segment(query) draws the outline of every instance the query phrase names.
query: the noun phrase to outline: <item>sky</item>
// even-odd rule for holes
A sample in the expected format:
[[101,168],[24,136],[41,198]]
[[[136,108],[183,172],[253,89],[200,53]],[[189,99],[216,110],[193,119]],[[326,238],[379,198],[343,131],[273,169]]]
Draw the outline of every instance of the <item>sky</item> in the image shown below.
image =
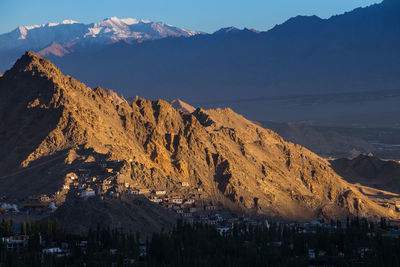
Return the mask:
[[261,30],[267,30],[278,24],[282,23],[291,17],[299,15],[315,15],[325,18],[348,11],[358,7],[362,7],[381,2],[381,0],[0,0],[0,34],[10,31],[21,25],[30,25],[61,21],[67,19],[72,19],[84,23],[96,22],[108,17],[116,16],[120,18],[131,17],[165,22],[183,28],[211,33],[223,27],[234,26],[240,28],[246,27]]

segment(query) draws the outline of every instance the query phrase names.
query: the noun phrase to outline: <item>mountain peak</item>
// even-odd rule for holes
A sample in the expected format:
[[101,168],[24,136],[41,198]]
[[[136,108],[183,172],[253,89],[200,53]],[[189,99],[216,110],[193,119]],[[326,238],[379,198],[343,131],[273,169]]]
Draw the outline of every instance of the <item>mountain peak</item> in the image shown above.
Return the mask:
[[48,76],[52,76],[56,74],[61,74],[61,71],[52,63],[48,60],[31,51],[27,51],[21,58],[17,60],[12,69],[6,72],[5,76],[12,74],[14,75],[18,73],[28,72],[32,72],[33,75],[38,73],[42,76],[44,74]]
[[63,25],[67,25],[79,23],[80,22],[69,19],[65,19],[67,20],[64,20],[58,23],[49,23],[46,25],[50,27],[54,26]]
[[72,20],[63,20],[63,21],[55,23],[54,22],[45,24],[31,25],[29,25],[19,26],[16,30],[20,35],[18,39],[21,40],[23,40],[27,38],[28,32],[34,29],[43,28],[53,27],[61,25],[67,25],[78,24],[79,22]]
[[70,53],[70,51],[69,50],[58,43],[56,42],[52,42],[49,46],[37,52],[41,56],[46,56],[53,55],[61,57],[65,55]]
[[55,93],[59,98],[60,90],[66,92],[72,89],[75,93],[79,91],[87,95],[91,90],[90,88],[69,76],[64,75],[59,68],[55,66],[52,62],[31,51],[27,51],[22,57],[18,59],[12,68],[6,72],[1,80],[0,88],[3,87],[5,91],[19,92],[20,97],[37,93],[47,96],[46,101],[42,99],[41,103],[45,102],[49,103]]
[[213,33],[215,34],[228,33],[234,32],[238,32],[241,30],[233,26],[229,27],[222,28]]
[[175,99],[171,101],[170,104],[176,109],[186,113],[193,113],[195,110],[195,108],[189,104],[179,99]]
[[133,18],[119,18],[115,16],[111,17],[109,17],[103,20],[103,22],[112,22],[120,24],[132,25],[142,23],[150,23],[152,22],[148,20],[144,20]]

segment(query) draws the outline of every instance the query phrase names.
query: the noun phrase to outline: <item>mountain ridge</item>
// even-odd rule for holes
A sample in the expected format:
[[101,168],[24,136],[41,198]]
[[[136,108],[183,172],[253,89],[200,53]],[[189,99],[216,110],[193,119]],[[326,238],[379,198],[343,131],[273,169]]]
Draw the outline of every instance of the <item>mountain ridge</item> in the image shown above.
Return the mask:
[[[0,171],[4,174],[0,181],[0,194],[13,199],[24,199],[31,195],[44,193],[54,198],[58,206],[62,206],[76,198],[77,189],[65,189],[70,183],[70,175],[79,175],[79,169],[95,168],[97,162],[104,162],[114,166],[116,175],[103,174],[96,179],[109,179],[116,184],[126,183],[151,190],[166,190],[172,194],[185,194],[186,190],[195,195],[199,195],[198,188],[203,189],[196,201],[208,201],[240,213],[245,212],[285,219],[308,220],[318,218],[342,218],[348,215],[397,218],[398,214],[392,210],[380,206],[345,181],[332,170],[329,163],[303,147],[285,141],[276,133],[258,126],[230,109],[220,109],[206,110],[198,108],[191,114],[177,110],[164,100],[153,101],[138,99],[129,105],[126,101],[115,101],[111,94],[100,87],[93,89],[68,76],[64,76],[51,62],[31,52],[27,52],[0,80],[0,144],[3,148],[0,157],[7,159],[0,163]],[[186,189],[181,189],[183,181],[191,185]]]

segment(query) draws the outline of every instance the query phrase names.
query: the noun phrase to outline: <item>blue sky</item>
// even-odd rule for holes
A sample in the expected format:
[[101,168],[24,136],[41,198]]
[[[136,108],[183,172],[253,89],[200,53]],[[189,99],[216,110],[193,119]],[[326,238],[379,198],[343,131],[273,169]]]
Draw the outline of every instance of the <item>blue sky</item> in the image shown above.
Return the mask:
[[291,17],[298,15],[316,15],[325,18],[351,10],[355,8],[381,2],[380,0],[107,0],[0,0],[0,33],[8,32],[20,25],[28,25],[62,21],[66,19],[71,19],[86,23],[98,21],[108,17],[116,16],[121,18],[130,17],[160,21],[184,28],[212,32],[222,27],[231,26],[253,28],[260,30],[267,30]]

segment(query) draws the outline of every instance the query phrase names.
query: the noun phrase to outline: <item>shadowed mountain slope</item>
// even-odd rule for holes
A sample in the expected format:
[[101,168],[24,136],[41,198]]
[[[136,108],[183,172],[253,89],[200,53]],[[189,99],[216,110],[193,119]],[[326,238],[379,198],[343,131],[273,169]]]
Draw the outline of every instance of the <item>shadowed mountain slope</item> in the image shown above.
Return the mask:
[[261,122],[261,125],[276,132],[284,138],[285,140],[299,144],[324,157],[344,158],[357,156],[361,153],[367,153],[373,151],[373,146],[362,139],[340,134],[332,130],[319,130],[307,125],[292,123],[283,123]]
[[350,182],[355,183],[359,183],[368,186],[374,187],[383,190],[400,193],[400,162],[382,160],[372,155],[362,154],[353,159],[339,159],[332,161],[333,168]]

